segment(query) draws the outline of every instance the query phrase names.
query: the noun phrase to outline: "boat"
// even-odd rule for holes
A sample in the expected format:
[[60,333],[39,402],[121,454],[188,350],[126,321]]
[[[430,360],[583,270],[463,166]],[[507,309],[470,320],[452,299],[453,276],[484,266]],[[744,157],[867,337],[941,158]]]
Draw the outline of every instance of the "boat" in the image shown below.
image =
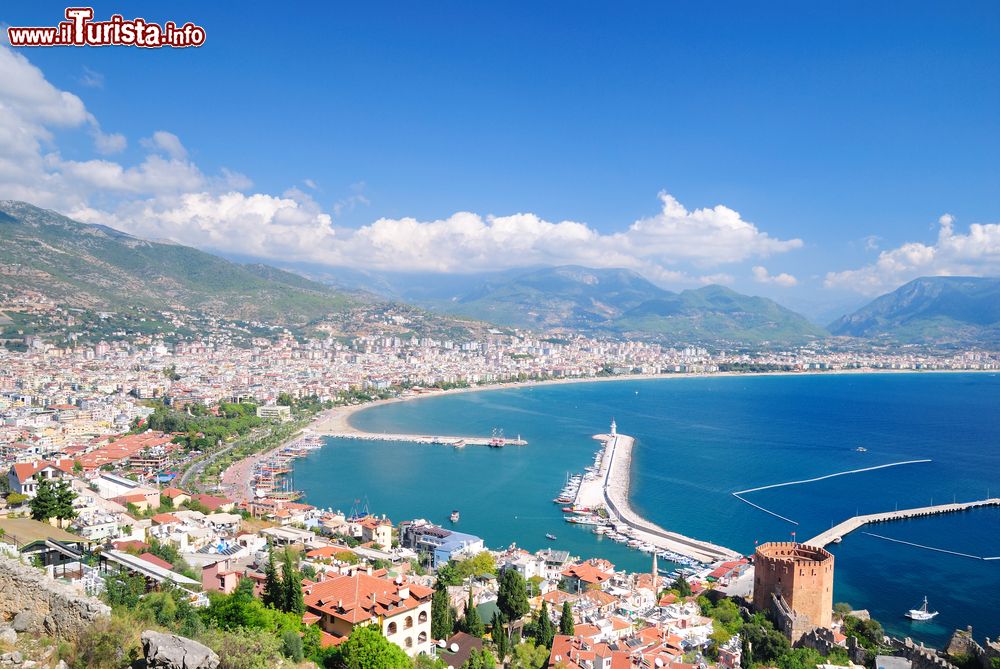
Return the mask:
[[458,510],[453,510],[450,515],[450,520],[453,524],[454,523],[458,522],[460,518],[460,514]]
[[556,540],[557,538],[556,536],[550,533],[546,533],[545,535],[546,539],[551,540]]
[[925,596],[921,607],[917,609],[910,609],[904,616],[915,621],[923,621],[930,620],[939,614],[937,611],[931,612],[928,609],[928,598]]
[[857,452],[867,452],[868,449],[862,446],[858,446],[858,447],[854,449]]

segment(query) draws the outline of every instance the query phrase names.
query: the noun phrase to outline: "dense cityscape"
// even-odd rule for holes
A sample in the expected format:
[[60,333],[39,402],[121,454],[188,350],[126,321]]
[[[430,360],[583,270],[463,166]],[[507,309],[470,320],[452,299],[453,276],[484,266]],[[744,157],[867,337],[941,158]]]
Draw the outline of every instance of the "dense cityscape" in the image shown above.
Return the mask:
[[[991,353],[917,351],[888,354],[803,351],[726,353],[693,346],[673,349],[650,343],[496,332],[479,341],[369,335],[352,340],[259,338],[242,347],[215,336],[168,343],[150,336],[61,347],[29,334],[23,351],[0,350],[0,454],[6,474],[1,547],[82,594],[100,597],[110,608],[114,643],[135,654],[139,640],[124,628],[144,622],[193,638],[182,642],[221,656],[224,667],[267,666],[273,661],[312,661],[324,666],[419,666],[607,669],[611,667],[804,667],[813,664],[872,666],[876,655],[920,668],[944,661],[922,646],[887,637],[866,613],[832,601],[833,558],[827,551],[764,544],[754,556],[690,553],[680,544],[662,542],[603,503],[603,493],[583,493],[576,481],[561,499],[580,519],[650,555],[649,573],[627,573],[605,559],[580,560],[555,546],[535,554],[416,519],[389,519],[373,510],[325,510],[307,504],[284,483],[290,461],[323,444],[309,429],[342,406],[509,383],[748,373],[930,373],[934,370],[997,370],[1000,358]],[[754,574],[764,556],[783,569],[798,563],[823,565],[828,580],[821,588],[765,585]],[[65,658],[76,666],[116,666],[99,639],[90,639]],[[965,663],[995,656],[998,648],[961,637]],[[142,640],[147,653],[166,652],[174,641],[147,631]],[[14,630],[44,629],[44,620],[18,611]],[[354,665],[366,652],[379,655],[377,664]],[[600,455],[588,480],[602,472]]]

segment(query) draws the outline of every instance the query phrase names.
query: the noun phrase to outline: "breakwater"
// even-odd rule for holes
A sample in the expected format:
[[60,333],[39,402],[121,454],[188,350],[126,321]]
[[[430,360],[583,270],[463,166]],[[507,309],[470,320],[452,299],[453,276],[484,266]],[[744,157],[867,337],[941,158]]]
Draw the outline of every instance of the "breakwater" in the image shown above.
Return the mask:
[[349,439],[375,441],[394,441],[427,444],[436,444],[454,446],[485,446],[500,447],[508,445],[519,446],[527,445],[527,441],[518,437],[514,439],[494,436],[487,437],[477,436],[441,436],[418,434],[378,433],[362,432],[358,431],[338,432],[319,431],[315,434],[341,439]]
[[676,553],[704,563],[709,563],[740,558],[742,554],[724,547],[667,530],[644,518],[631,507],[629,497],[632,451],[635,442],[632,437],[620,434],[603,434],[593,437],[604,443],[605,451],[597,477],[581,485],[577,498],[577,505],[592,504],[599,498],[603,503],[613,523],[631,528],[638,539],[650,543],[658,549]]
[[823,547],[831,543],[838,542],[846,535],[866,525],[870,524],[959,512],[981,507],[1000,506],[1000,498],[988,498],[988,499],[959,503],[953,503],[897,510],[886,512],[855,516],[844,521],[817,535],[804,543],[814,546]]

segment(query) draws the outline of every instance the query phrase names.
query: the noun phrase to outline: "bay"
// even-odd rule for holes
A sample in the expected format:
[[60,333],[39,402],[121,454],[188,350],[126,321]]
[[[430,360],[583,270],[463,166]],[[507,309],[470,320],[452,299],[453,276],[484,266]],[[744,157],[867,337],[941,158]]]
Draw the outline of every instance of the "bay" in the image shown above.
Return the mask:
[[[1000,495],[1000,377],[994,374],[892,373],[673,378],[534,386],[448,395],[376,406],[353,415],[352,424],[365,431],[488,436],[495,427],[528,440],[528,446],[497,449],[329,439],[328,446],[295,463],[294,482],[311,504],[347,510],[364,504],[396,522],[420,516],[449,527],[448,516],[454,508],[462,514],[455,529],[479,535],[493,548],[515,543],[532,551],[550,545],[584,557],[604,556],[625,570],[649,570],[651,558],[590,533],[590,527],[565,524],[558,506],[552,503],[569,473],[581,472],[600,445],[591,436],[606,431],[613,416],[621,432],[636,437],[631,496],[635,508],[664,527],[751,553],[755,542],[809,538],[851,515]],[[1000,635],[1000,561],[973,560],[895,543],[857,532],[828,548],[837,556],[834,598],[868,610],[892,632],[941,646],[952,629],[973,624],[978,638]],[[880,535],[982,556],[1000,555],[1000,509],[990,509],[884,524],[869,530]],[[914,459],[932,460],[749,493],[745,498],[798,524],[780,520],[734,498],[734,491]],[[931,623],[911,623],[901,615],[926,595],[940,615]]]

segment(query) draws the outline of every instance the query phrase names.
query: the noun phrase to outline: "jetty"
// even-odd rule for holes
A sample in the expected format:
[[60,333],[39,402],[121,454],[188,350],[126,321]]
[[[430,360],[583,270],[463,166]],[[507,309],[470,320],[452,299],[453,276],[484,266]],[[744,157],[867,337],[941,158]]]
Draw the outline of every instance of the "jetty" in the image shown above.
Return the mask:
[[426,444],[435,444],[455,446],[480,446],[501,447],[509,445],[518,446],[525,446],[528,442],[520,437],[514,438],[499,437],[495,435],[486,437],[480,436],[456,436],[390,433],[375,433],[355,431],[345,431],[339,432],[325,431],[319,433],[329,437],[341,439],[350,439],[374,441],[393,441]]
[[730,549],[664,529],[639,515],[631,506],[628,499],[630,480],[631,456],[635,438],[614,432],[597,435],[593,438],[603,442],[605,450],[597,476],[581,483],[575,502],[576,507],[589,507],[604,506],[613,524],[631,528],[636,538],[653,545],[659,550],[673,552],[706,564],[727,560],[740,559],[741,554]]
[[897,510],[886,512],[855,516],[840,523],[823,532],[804,543],[817,547],[824,547],[831,543],[838,543],[846,535],[864,526],[870,524],[959,512],[981,507],[1000,506],[1000,498],[989,498],[981,500],[968,502],[944,504]]

